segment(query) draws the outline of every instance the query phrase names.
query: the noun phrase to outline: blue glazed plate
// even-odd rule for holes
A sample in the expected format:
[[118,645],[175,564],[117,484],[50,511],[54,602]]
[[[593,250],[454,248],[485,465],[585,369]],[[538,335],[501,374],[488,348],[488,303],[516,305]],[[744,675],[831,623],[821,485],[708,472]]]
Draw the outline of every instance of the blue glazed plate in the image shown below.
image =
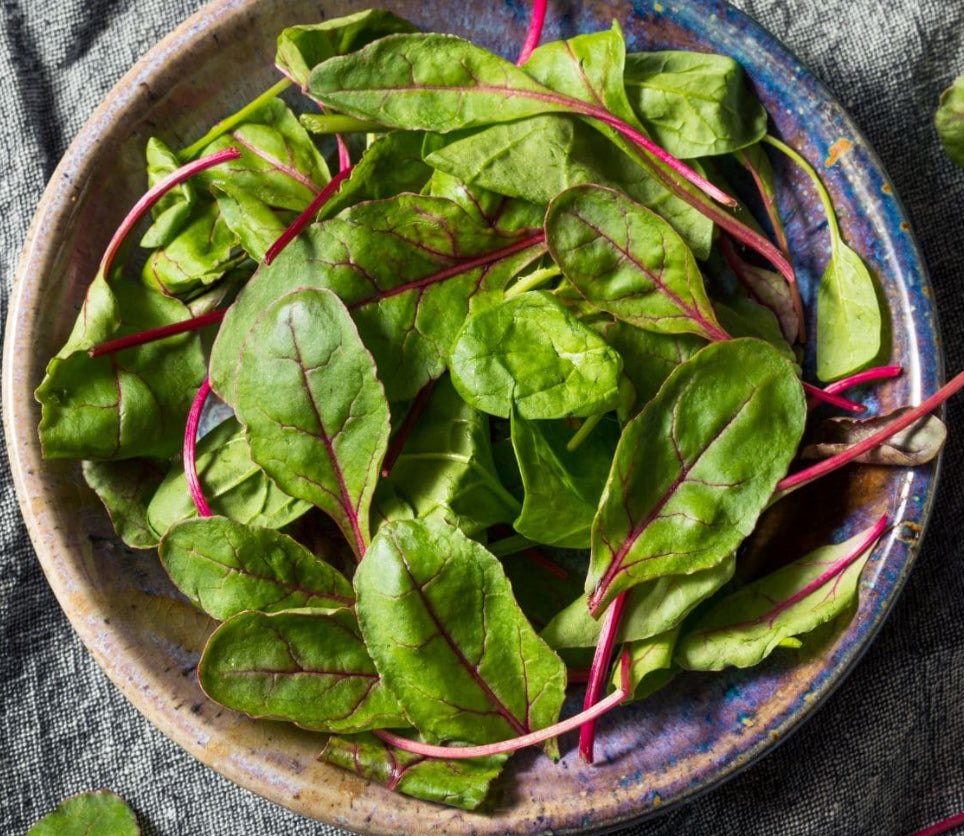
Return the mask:
[[[564,758],[555,766],[535,750],[518,754],[509,764],[499,805],[489,814],[468,814],[404,798],[315,760],[323,738],[282,724],[255,722],[205,702],[191,673],[213,624],[178,597],[152,554],[131,554],[117,543],[97,499],[83,487],[76,464],[41,460],[35,429],[40,417],[32,396],[46,363],[66,337],[104,244],[143,186],[142,152],[147,137],[157,133],[176,147],[196,138],[200,128],[233,111],[273,83],[273,40],[283,26],[356,11],[365,4],[340,0],[221,0],[196,15],[139,61],[91,118],[62,161],[34,218],[12,297],[4,362],[4,416],[11,462],[25,518],[47,576],[74,627],[107,673],[142,713],[189,752],[243,786],[304,814],[367,833],[576,833],[606,829],[656,813],[718,783],[769,750],[809,716],[865,651],[908,574],[934,497],[936,470],[853,468],[783,502],[761,527],[750,556],[756,566],[785,562],[824,542],[847,537],[885,512],[900,522],[878,546],[863,575],[859,611],[846,629],[820,646],[775,656],[756,670],[682,676],[649,699],[609,714],[600,722],[597,765],[581,764],[571,736],[563,740]],[[674,48],[721,52],[739,59],[782,136],[818,167],[833,196],[844,235],[875,272],[890,311],[894,360],[907,369],[903,378],[879,388],[874,405],[885,411],[936,390],[943,370],[929,283],[904,214],[876,157],[839,105],[784,47],[744,15],[715,0],[584,2],[552,2],[544,40],[609,28],[614,17],[623,24],[631,49]],[[385,4],[429,30],[455,32],[513,58],[524,37],[529,3],[395,2]],[[811,187],[794,169],[777,165],[783,186],[780,199],[806,303],[829,256],[825,221]]]

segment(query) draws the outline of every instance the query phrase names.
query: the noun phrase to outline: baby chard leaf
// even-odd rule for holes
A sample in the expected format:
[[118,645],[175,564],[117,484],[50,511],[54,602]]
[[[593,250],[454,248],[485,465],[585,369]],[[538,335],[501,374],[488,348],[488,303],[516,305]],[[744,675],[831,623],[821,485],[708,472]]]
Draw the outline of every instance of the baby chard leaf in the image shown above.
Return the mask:
[[706,292],[701,273],[692,252],[671,226],[651,211],[614,190],[592,185],[571,188],[553,200],[546,217],[546,241],[551,255],[567,277],[589,303],[641,328],[661,333],[694,334],[712,340],[726,339],[727,335],[717,321]]
[[767,131],[767,114],[763,107],[749,92],[744,82],[742,67],[728,56],[681,51],[658,51],[626,55],[625,86],[629,100],[644,125],[658,143],[674,156],[685,159],[729,153],[759,141]]
[[211,636],[198,665],[198,679],[203,690],[212,700],[257,719],[287,720],[307,729],[337,733],[349,733],[389,727],[398,728],[408,725],[396,701],[376,671],[358,631],[354,614],[346,608],[333,611],[294,610],[268,614],[252,611],[241,612],[222,624]]
[[498,560],[483,547],[438,519],[392,522],[380,529],[354,577],[358,616],[363,635],[379,671],[418,730],[430,741],[478,744],[513,738],[550,725],[557,719],[564,696],[566,673],[564,664],[535,633],[513,598],[511,587]]
[[[151,210],[154,222],[141,239],[140,245],[146,248],[163,247],[175,237],[186,222],[197,199],[194,186],[189,180],[179,184],[158,200]],[[152,137],[147,141],[146,152],[148,184],[151,188],[181,167],[182,163],[174,152],[159,139]]]
[[486,800],[493,782],[499,774],[507,756],[501,755],[486,758],[445,760],[412,753],[394,747],[368,732],[349,737],[331,736],[320,756],[321,760],[356,773],[365,779],[379,783],[391,790],[420,799],[468,810],[478,809]]
[[138,836],[141,832],[134,814],[124,801],[113,792],[103,790],[75,796],[62,801],[57,808],[32,826],[25,836],[88,836],[93,833],[102,836]]
[[692,624],[680,638],[675,655],[676,662],[686,669],[703,670],[720,670],[727,666],[748,667],[759,663],[786,640],[804,634],[833,619],[855,601],[861,573],[886,523],[883,518],[874,526],[842,543],[823,547],[745,587],[721,601]]
[[163,466],[158,462],[140,457],[117,462],[83,461],[83,473],[86,482],[104,503],[118,536],[130,547],[143,549],[156,547],[160,539],[151,528],[148,519],[149,504],[165,476]]
[[245,610],[268,612],[299,608],[332,609],[353,606],[354,596],[351,585],[340,573],[287,535],[268,529],[251,527],[220,517],[214,516],[181,522],[169,530],[161,542],[159,551],[161,562],[175,584],[197,607],[218,620],[223,621]]
[[[287,494],[312,502],[333,518],[360,558],[369,540],[369,508],[389,434],[389,408],[373,362],[341,300],[327,289],[301,289],[285,295],[269,306],[253,325],[242,350],[238,370],[236,412],[245,429],[253,458]],[[266,391],[285,391],[285,398],[265,398]]]
[[[202,437],[197,443],[195,465],[206,498],[213,512],[247,525],[276,529],[284,527],[307,512],[312,504],[285,494],[251,459],[250,451],[241,426],[232,416]],[[197,511],[188,488],[182,463],[176,463],[155,493],[147,510],[147,520],[156,538],[155,543],[178,521],[197,517]]]
[[[677,672],[673,657],[680,630],[681,629],[677,627],[646,639],[630,642],[625,645],[624,650],[629,653],[629,674],[631,689],[631,699],[642,700],[671,681]],[[612,677],[612,688],[622,687],[622,674],[617,664]]]
[[[678,626],[693,609],[725,585],[733,576],[736,563],[735,555],[730,555],[717,565],[687,574],[669,575],[639,584],[631,589],[626,600],[617,639],[622,642],[634,642],[644,640]],[[587,595],[583,594],[553,618],[540,634],[554,649],[597,646],[601,631],[601,622],[591,616],[587,603]]]
[[574,452],[566,449],[574,431],[566,422],[528,421],[512,411],[511,436],[526,493],[521,511],[513,526],[518,533],[536,542],[566,548],[588,548],[590,544],[590,530],[608,474],[618,439],[618,428],[615,421],[603,421]]
[[583,417],[612,410],[617,404],[622,361],[617,352],[584,325],[548,292],[534,291],[521,294],[471,317],[466,321],[452,348],[449,366],[456,390],[471,405],[487,413],[508,418],[514,406],[521,418],[548,419],[574,416]]
[[518,513],[519,503],[501,484],[493,461],[488,418],[461,399],[447,376],[439,380],[406,441],[388,477],[379,480],[374,500],[376,513],[388,520],[439,516],[458,527],[469,536],[474,536],[495,523],[509,523]]
[[[947,435],[947,428],[937,416],[929,415],[907,428],[897,433],[878,446],[857,457],[854,461],[872,464],[912,467],[932,461],[941,451]],[[907,412],[910,407],[905,407],[886,414],[867,419],[831,418],[818,425],[811,440],[801,449],[800,458],[807,460],[822,460],[838,454],[890,424],[894,419]]]
[[240,293],[221,326],[211,358],[211,386],[232,405],[236,401],[235,383],[240,349],[254,321],[276,298],[300,287],[327,287],[336,292],[349,308],[365,343],[374,356],[390,401],[412,399],[426,382],[441,375],[452,343],[468,313],[497,303],[508,280],[545,250],[541,231],[504,232],[493,229],[448,199],[405,194],[389,200],[364,202],[327,221],[308,228],[268,266],[263,266]]
[[741,339],[708,345],[672,373],[654,399],[624,429],[593,528],[591,564],[586,586],[591,614],[600,615],[618,593],[644,581],[672,574],[687,574],[714,566],[732,553],[751,531],[793,458],[805,424],[806,406],[802,388],[792,366],[767,344],[755,339]]

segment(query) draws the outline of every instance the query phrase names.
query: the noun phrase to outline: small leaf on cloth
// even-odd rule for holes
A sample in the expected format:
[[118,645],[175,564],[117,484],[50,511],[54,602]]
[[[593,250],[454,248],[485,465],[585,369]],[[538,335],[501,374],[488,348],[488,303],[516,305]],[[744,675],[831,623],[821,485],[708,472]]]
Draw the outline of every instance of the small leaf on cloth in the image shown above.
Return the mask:
[[520,610],[500,562],[484,548],[439,519],[391,522],[380,529],[354,576],[359,623],[375,664],[416,728],[430,741],[478,744],[509,739],[550,725],[557,720],[564,696],[566,673],[564,664],[536,634]]
[[[334,519],[360,558],[369,539],[369,508],[390,432],[388,405],[372,359],[343,303],[327,289],[302,289],[283,296],[266,309],[249,332],[239,359],[236,412],[245,430],[252,457],[286,493],[317,505]],[[265,399],[268,391],[285,391],[285,398]]]
[[487,413],[508,418],[514,405],[521,418],[548,419],[573,416],[584,417],[614,409],[617,403],[622,361],[617,352],[584,325],[548,292],[534,291],[518,295],[469,318],[460,332],[451,351],[449,366],[456,389],[471,405]]
[[936,127],[945,151],[951,159],[960,166],[964,167],[964,73],[954,80],[953,84],[942,93],[935,119]]
[[180,522],[170,529],[162,539],[159,550],[161,562],[175,584],[198,608],[221,621],[245,610],[268,612],[304,608],[334,609],[353,606],[354,594],[351,585],[339,572],[287,535],[270,529],[252,527],[220,517],[214,516]]
[[445,760],[412,753],[391,746],[372,734],[364,733],[348,737],[331,736],[321,754],[319,759],[353,772],[368,780],[377,782],[391,790],[420,799],[468,810],[478,809],[489,796],[493,781],[499,774],[507,756],[499,755],[486,758]]
[[141,832],[133,813],[123,800],[111,791],[102,790],[69,798],[60,803],[57,808],[31,827],[25,836],[138,836]]
[[198,666],[199,683],[206,694],[218,703],[258,719],[286,720],[308,729],[338,733],[365,731],[377,728],[400,728],[409,726],[396,701],[378,675],[359,634],[354,614],[346,608],[332,611],[314,610],[285,611],[269,614],[246,610],[225,622],[211,635]]
[[609,480],[593,525],[591,566],[586,585],[592,615],[599,615],[618,593],[642,582],[666,575],[687,574],[719,564],[749,535],[795,454],[806,421],[806,406],[802,387],[791,364],[766,343],[746,338],[708,345],[674,371],[652,401],[623,431]]

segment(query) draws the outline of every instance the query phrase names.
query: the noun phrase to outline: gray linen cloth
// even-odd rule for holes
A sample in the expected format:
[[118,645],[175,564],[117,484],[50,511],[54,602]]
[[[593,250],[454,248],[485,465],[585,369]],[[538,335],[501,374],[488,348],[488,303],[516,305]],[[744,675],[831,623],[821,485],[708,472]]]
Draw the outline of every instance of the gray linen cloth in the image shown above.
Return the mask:
[[[936,512],[914,572],[876,641],[852,674],[811,721],[774,752],[726,784],[653,821],[625,829],[622,834],[907,834],[964,809],[964,399],[949,405],[950,438]],[[24,528],[7,471],[5,450],[0,449],[0,831],[17,835],[68,795],[109,786],[133,805],[147,835],[336,834],[345,832],[302,818],[241,789],[194,760],[141,717],[105,677],[73,633],[43,577]],[[950,371],[964,369],[964,295],[961,290],[964,243],[964,174],[943,157],[931,122],[938,95],[964,67],[964,0],[738,0],[737,4],[783,40],[840,99],[878,151],[908,209],[933,277]],[[4,316],[19,249],[42,190],[68,143],[112,84],[155,42],[203,4],[201,0],[3,0],[0,27],[0,131],[7,162],[0,183],[0,270]]]

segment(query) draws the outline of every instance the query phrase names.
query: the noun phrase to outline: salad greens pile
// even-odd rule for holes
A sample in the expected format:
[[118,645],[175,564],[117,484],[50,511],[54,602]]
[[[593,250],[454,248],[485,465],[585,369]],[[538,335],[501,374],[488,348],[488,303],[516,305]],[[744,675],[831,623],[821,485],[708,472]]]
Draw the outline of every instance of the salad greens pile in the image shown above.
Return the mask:
[[[534,31],[517,65],[457,37],[422,33],[390,12],[374,10],[283,31],[275,60],[286,79],[178,154],[156,137],[147,144],[148,192],[111,242],[73,331],[38,389],[44,455],[77,458],[126,544],[155,548],[174,585],[218,622],[197,667],[201,688],[224,707],[329,734],[321,758],[419,798],[471,809],[482,806],[510,751],[539,741],[556,758],[558,733],[578,726],[582,755],[591,762],[594,718],[622,701],[643,698],[681,671],[747,667],[854,611],[862,569],[887,526],[886,519],[747,583],[735,580],[742,547],[765,509],[796,488],[852,460],[916,466],[938,455],[945,429],[929,412],[964,384],[959,378],[920,405],[891,416],[835,419],[810,435],[801,455],[819,463],[787,476],[807,433],[808,409],[819,401],[863,413],[842,391],[901,373],[879,363],[886,321],[872,276],[840,233],[829,195],[806,160],[768,132],[768,117],[731,58],[682,52],[627,53],[621,27],[534,47],[545,5],[537,2]],[[831,254],[816,297],[815,369],[825,388],[801,380],[807,324],[777,203],[771,154],[785,154],[811,178],[827,210]],[[149,251],[137,278],[113,264],[126,235],[149,208],[154,220],[139,242]],[[279,94],[291,83],[324,109],[298,118]],[[588,682],[583,713],[559,721],[569,683]],[[198,420],[213,389],[222,421],[198,439]]]

